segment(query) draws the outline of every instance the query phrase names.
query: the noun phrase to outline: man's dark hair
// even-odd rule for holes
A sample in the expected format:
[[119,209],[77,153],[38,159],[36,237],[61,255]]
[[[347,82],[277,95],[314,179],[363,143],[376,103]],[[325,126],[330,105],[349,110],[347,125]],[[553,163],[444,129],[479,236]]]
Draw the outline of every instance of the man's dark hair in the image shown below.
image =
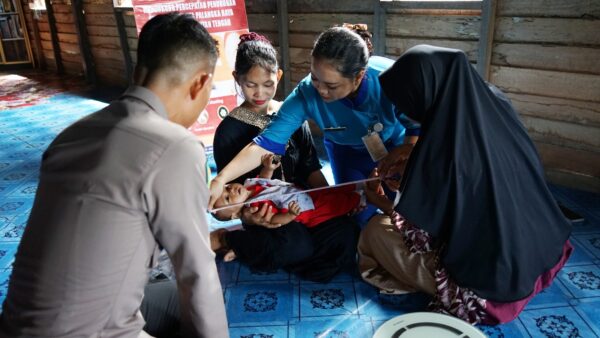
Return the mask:
[[182,14],[173,12],[155,16],[144,25],[139,36],[137,55],[137,65],[145,68],[149,74],[164,70],[184,70],[186,66],[203,61],[212,69],[216,63],[219,54],[216,42],[202,25],[189,14]]

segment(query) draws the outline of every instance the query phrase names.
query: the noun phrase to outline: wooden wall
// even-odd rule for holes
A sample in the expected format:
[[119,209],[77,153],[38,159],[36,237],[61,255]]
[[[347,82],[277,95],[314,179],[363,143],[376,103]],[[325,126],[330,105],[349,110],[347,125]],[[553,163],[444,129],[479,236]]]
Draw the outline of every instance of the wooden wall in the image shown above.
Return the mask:
[[[465,50],[474,65],[481,51],[491,50],[490,61],[480,64],[489,68],[489,81],[503,90],[511,98],[540,153],[550,180],[560,184],[600,192],[600,33],[600,2],[596,0],[496,0],[491,25],[487,26],[478,4],[454,3],[441,10],[435,3],[384,2],[357,0],[302,0],[286,1],[287,11],[281,12],[282,3],[277,0],[245,0],[250,29],[268,36],[280,51],[288,52],[289,60],[283,63],[287,71],[288,89],[292,87],[309,72],[311,47],[319,32],[326,28],[343,23],[366,23],[374,34],[375,50],[393,59],[415,44],[425,43]],[[83,0],[86,24],[97,77],[103,83],[126,85],[128,78],[124,60],[123,48],[116,25],[117,14],[124,19],[126,40],[130,56],[134,63],[137,37],[133,16],[127,11],[114,14],[111,0]],[[53,6],[55,12],[61,56],[67,73],[82,73],[81,58],[69,0],[55,0]],[[47,15],[43,14],[33,23],[27,9],[29,35],[33,38],[33,24],[39,29],[41,51],[48,67],[55,66]],[[287,30],[282,32],[280,19],[287,20]],[[287,41],[286,50],[280,49],[280,39]],[[486,44],[481,32],[492,40]]]
[[600,192],[600,2],[585,0],[560,1],[556,0],[501,0],[498,5],[495,30],[490,81],[506,92],[519,112],[542,157],[550,180]]
[[[522,120],[538,148],[550,180],[556,183],[578,188],[600,192],[600,33],[600,2],[591,0],[529,0],[498,0],[491,44],[490,81],[506,92],[521,115]],[[425,43],[464,50],[475,66],[480,48],[480,35],[482,20],[482,10],[459,8],[441,10],[421,6],[405,7],[397,3],[384,3],[382,16],[378,16],[374,2],[357,0],[341,1],[288,1],[289,48],[292,85],[307,75],[310,64],[310,48],[318,33],[325,28],[345,22],[368,24],[372,32],[377,35],[377,23],[375,17],[383,17],[384,55],[395,58],[414,45]],[[246,0],[250,29],[265,34],[278,44],[277,4],[275,0]]]
[[[71,3],[64,0],[55,0],[51,2],[56,24],[57,43],[59,48],[58,54],[65,73],[75,75],[81,75],[83,72],[83,64],[81,58],[81,54],[72,11]],[[48,15],[48,11],[38,11],[32,12],[29,8],[27,0],[22,0],[22,5],[27,23],[26,23],[36,64],[53,70],[57,70],[57,64],[51,34]],[[34,39],[38,36],[39,40]]]

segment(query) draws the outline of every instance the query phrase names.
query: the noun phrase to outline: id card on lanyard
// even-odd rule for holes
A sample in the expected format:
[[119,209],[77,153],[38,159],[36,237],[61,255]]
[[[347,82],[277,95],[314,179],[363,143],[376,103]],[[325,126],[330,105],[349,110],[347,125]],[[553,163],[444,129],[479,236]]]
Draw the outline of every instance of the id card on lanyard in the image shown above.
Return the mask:
[[386,156],[388,152],[379,134],[379,132],[383,130],[383,125],[379,122],[372,126],[369,130],[367,135],[363,136],[362,140],[373,161],[376,162],[380,160]]

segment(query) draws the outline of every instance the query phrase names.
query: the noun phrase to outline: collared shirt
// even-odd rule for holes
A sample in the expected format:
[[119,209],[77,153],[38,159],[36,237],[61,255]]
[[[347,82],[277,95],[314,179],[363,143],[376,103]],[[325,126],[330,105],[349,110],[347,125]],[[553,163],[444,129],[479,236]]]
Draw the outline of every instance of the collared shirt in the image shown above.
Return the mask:
[[[284,151],[283,146],[291,134],[295,130],[307,119],[312,119],[324,132],[324,137],[337,144],[350,146],[359,149],[365,149],[361,138],[370,132],[375,124],[380,123],[383,127],[380,135],[385,144],[392,146],[400,145],[404,141],[405,128],[418,129],[419,125],[413,124],[405,125],[408,120],[401,118],[402,114],[396,111],[395,107],[382,91],[378,79],[379,73],[391,66],[393,60],[381,57],[374,56],[369,59],[366,72],[359,88],[358,94],[353,100],[345,98],[331,102],[324,102],[311,82],[310,74],[304,78],[286,99],[273,120],[253,142],[270,151],[280,154]],[[327,131],[336,128],[341,130]]]
[[34,205],[17,254],[0,323],[0,336],[21,337],[137,337],[145,323],[139,311],[149,271],[162,247],[168,252],[177,275],[183,331],[185,335],[196,337],[228,337],[228,332],[221,287],[210,244],[206,215],[208,192],[204,167],[206,159],[202,145],[184,127],[168,121],[165,107],[151,91],[141,87],[131,87],[119,100],[71,125],[56,138],[43,155],[39,185]]

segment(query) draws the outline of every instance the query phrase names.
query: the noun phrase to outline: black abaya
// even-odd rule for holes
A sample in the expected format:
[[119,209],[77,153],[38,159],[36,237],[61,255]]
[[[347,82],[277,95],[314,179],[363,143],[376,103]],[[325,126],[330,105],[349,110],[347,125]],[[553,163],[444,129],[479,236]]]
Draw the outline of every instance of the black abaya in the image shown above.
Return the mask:
[[402,196],[396,210],[409,221],[431,234],[436,242],[443,265],[459,286],[471,289],[480,297],[497,302],[510,302],[524,298],[531,293],[536,278],[554,266],[561,257],[563,247],[571,231],[570,223],[562,215],[545,182],[543,168],[534,145],[511,104],[501,91],[483,81],[462,51],[423,45],[412,48],[405,53],[387,70],[380,75],[381,86],[400,112],[421,123],[421,135],[408,161],[401,186]]

